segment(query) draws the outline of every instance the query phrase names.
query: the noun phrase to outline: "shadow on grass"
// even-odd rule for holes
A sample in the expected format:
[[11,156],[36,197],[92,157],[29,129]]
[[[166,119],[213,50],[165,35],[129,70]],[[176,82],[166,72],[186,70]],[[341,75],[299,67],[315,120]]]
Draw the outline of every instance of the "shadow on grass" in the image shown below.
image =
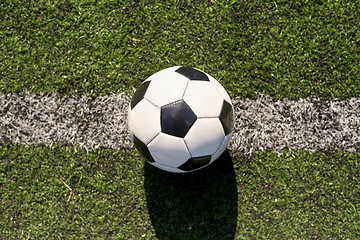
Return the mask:
[[226,150],[219,159],[209,166],[201,170],[192,173],[180,174],[168,173],[145,164],[145,184],[146,198],[149,214],[158,239],[220,239],[224,240],[229,239],[234,239],[237,220],[237,204],[238,200],[235,173],[233,167],[232,160],[228,151]]

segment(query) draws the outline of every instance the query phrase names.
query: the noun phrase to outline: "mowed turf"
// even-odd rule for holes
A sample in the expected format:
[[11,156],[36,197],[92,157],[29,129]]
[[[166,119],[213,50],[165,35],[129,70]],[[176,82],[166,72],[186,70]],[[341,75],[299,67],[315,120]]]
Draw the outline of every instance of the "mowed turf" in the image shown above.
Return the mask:
[[278,98],[297,98],[312,95],[330,98],[347,98],[360,95],[359,73],[360,67],[360,34],[359,27],[360,5],[358,1],[327,1],[323,0],[305,1],[269,1],[265,0],[253,1],[172,1],[165,3],[158,1],[90,1],[86,0],[66,1],[6,1],[0,2],[0,75],[0,91],[4,92],[23,91],[72,93],[76,95],[90,92],[96,95],[128,90],[138,86],[144,79],[160,69],[175,65],[185,65],[200,68],[220,81],[233,96],[255,98],[257,93],[263,93]]
[[[270,152],[256,154],[250,158],[239,153],[225,154],[213,165],[196,173],[186,174],[172,174],[161,171],[143,163],[142,159],[133,150],[116,151],[103,148],[87,151],[71,147],[55,146],[51,148],[44,146],[0,145],[0,152],[0,186],[1,202],[0,239],[191,239],[358,239],[360,231],[360,205],[358,200],[360,193],[359,175],[360,167],[360,153],[308,153],[300,151],[292,153],[284,151],[282,158]],[[70,191],[60,180],[64,181],[72,190],[74,194],[69,200]]]
[[[5,93],[25,91],[79,95],[88,94],[95,96],[130,90],[154,72],[172,65],[184,65],[196,67],[207,72],[219,80],[233,97],[256,98],[257,92],[269,95],[275,99],[316,97],[345,99],[360,96],[359,2],[355,1],[196,1],[174,1],[165,3],[150,1],[6,1],[0,2],[0,91]],[[102,148],[86,151],[73,146],[26,146],[0,142],[0,239],[275,239],[358,239],[360,230],[360,187],[359,182],[360,154],[335,151],[307,153],[301,150],[290,152],[286,150],[279,156],[272,152],[258,152],[246,157],[240,152],[227,153],[210,167],[192,174],[176,175],[163,172],[144,164],[137,151],[131,149],[115,150]],[[71,193],[63,181],[70,187],[75,195],[68,200]]]

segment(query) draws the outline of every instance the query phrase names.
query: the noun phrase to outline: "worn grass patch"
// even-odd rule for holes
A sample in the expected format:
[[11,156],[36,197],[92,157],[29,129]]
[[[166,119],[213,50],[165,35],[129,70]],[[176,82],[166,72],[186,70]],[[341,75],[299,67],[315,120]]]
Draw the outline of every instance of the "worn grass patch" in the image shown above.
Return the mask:
[[0,15],[3,16],[0,25],[0,92],[21,92],[25,90],[39,92],[53,92],[79,94],[90,93],[94,95],[107,94],[111,92],[126,91],[138,86],[147,77],[158,70],[174,65],[186,65],[200,68],[217,78],[233,96],[254,98],[259,92],[278,98],[296,98],[314,95],[327,98],[347,98],[360,95],[359,71],[360,67],[359,30],[358,32],[360,9],[358,1],[276,1],[259,0],[255,1],[173,1],[164,3],[159,1],[56,1],[7,1],[0,2]]
[[[360,225],[359,203],[360,189],[359,181],[360,157],[359,153],[324,153],[318,152],[311,154],[301,151],[291,153],[284,152],[282,158],[271,152],[260,152],[251,157],[245,157],[240,153],[226,154],[211,166],[192,174],[174,174],[166,173],[144,164],[135,151],[128,150],[118,151],[100,148],[87,151],[72,147],[58,146],[52,147],[40,146],[2,145],[0,147],[0,232],[0,239],[52,239],[56,238],[77,239],[176,239],[246,239],[359,239]],[[64,181],[74,192],[76,199],[72,196],[68,202],[70,191],[60,180]]]

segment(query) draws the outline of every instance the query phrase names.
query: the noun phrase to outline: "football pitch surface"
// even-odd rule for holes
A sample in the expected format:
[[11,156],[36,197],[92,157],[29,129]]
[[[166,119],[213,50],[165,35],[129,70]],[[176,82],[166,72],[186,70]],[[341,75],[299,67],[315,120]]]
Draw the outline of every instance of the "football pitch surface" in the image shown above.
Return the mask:
[[[160,2],[152,1],[5,1],[0,4],[0,239],[360,239],[360,233],[360,70],[360,4],[356,1],[185,1]],[[196,172],[187,174],[171,174],[156,169],[146,164],[133,147],[127,134],[126,113],[133,89],[139,86],[144,79],[160,69],[176,65],[185,65],[199,68],[219,80],[231,96],[235,109],[235,133],[228,150],[212,165]]]
[[[260,96],[254,100],[233,99],[235,126],[234,133],[229,149],[233,151],[240,151],[248,155],[256,151],[272,150],[281,155],[281,149],[288,148],[294,150],[301,149],[309,151],[321,150],[326,151],[331,149],[352,152],[356,151],[356,147],[360,140],[360,98],[354,98],[340,101],[336,100],[305,99],[293,100],[286,99],[275,101],[268,97]],[[0,95],[0,104],[3,108],[0,117],[0,136],[3,141],[28,145],[41,143],[51,146],[56,144],[75,145],[88,149],[100,146],[117,150],[125,148],[133,148],[128,131],[127,116],[130,101],[132,94],[115,94],[108,96],[101,96],[91,100],[86,96],[77,99],[73,97],[61,97],[55,94],[51,95],[38,95],[26,93],[22,96],[15,94]]]

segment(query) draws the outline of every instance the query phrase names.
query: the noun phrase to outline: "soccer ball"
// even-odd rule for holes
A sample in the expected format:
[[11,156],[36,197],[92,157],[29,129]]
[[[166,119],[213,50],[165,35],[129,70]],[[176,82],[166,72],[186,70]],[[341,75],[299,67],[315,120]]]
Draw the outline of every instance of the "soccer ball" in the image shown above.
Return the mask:
[[218,81],[209,75],[195,68],[179,66],[175,66],[160,71],[147,78],[137,90],[133,96],[128,110],[128,123],[131,139],[135,146],[150,164],[163,170],[177,173],[194,171],[204,167],[215,161],[225,150],[233,134],[233,108],[230,97]]

